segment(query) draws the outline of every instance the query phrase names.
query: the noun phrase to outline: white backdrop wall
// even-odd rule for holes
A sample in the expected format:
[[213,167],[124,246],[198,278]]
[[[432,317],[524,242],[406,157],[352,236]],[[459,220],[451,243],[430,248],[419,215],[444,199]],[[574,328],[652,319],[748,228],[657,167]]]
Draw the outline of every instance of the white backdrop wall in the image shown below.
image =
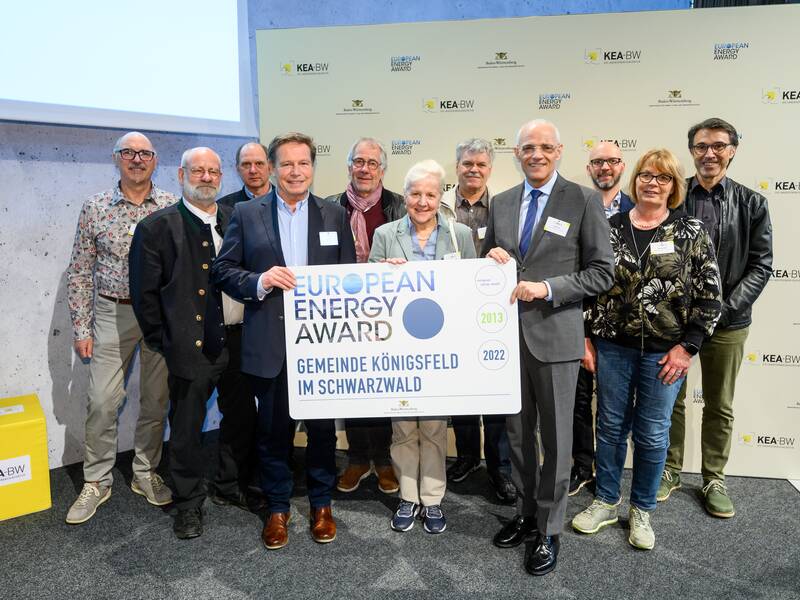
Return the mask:
[[[682,160],[688,175],[694,171],[685,136],[690,125],[712,116],[721,116],[741,131],[741,145],[728,175],[765,195],[769,200],[774,229],[774,275],[756,306],[735,401],[735,427],[729,474],[800,478],[800,401],[797,394],[800,372],[799,254],[800,176],[792,150],[800,115],[800,77],[792,50],[800,18],[800,6],[575,16],[259,31],[256,36],[262,141],[289,129],[313,134],[319,151],[314,192],[323,196],[342,191],[346,184],[346,155],[354,138],[367,135],[383,140],[390,156],[385,186],[398,192],[407,168],[421,159],[434,158],[445,166],[450,186],[455,184],[455,143],[470,136],[491,139],[497,151],[491,185],[500,191],[522,180],[512,154],[516,130],[526,120],[542,117],[557,123],[565,146],[560,172],[571,180],[589,184],[585,171],[588,149],[601,140],[617,140],[629,169],[647,148],[668,147]],[[690,371],[686,468],[699,470],[699,422],[703,399],[697,366]]]

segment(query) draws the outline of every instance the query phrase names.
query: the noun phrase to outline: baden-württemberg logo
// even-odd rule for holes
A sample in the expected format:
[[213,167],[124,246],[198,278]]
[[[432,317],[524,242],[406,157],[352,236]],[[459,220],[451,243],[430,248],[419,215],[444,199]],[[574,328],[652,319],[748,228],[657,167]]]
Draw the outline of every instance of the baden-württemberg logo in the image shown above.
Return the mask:
[[504,154],[513,153],[514,147],[513,140],[509,138],[503,137],[492,137],[491,140],[493,149],[496,154]]
[[780,178],[759,178],[756,182],[756,190],[761,193],[790,194],[800,194],[800,180],[796,179]]
[[715,43],[713,50],[713,60],[717,61],[732,60],[737,60],[741,51],[750,47],[748,42],[725,42],[723,43]]
[[421,139],[393,139],[391,142],[391,155],[411,155],[415,147],[421,144]]
[[425,112],[433,113],[438,112],[474,112],[476,104],[474,98],[449,98],[432,97],[423,99],[422,103],[422,107]]
[[554,93],[539,94],[539,110],[557,110],[561,108],[562,103],[571,100],[571,93],[567,92],[552,92]]
[[737,437],[740,445],[755,447],[790,449],[795,448],[796,441],[796,437],[783,433],[772,433],[754,432],[751,431],[747,432],[739,432]]
[[584,61],[588,64],[600,65],[601,64],[625,64],[640,63],[643,54],[641,49],[607,48],[590,48],[584,50]]
[[328,74],[329,70],[330,64],[326,62],[311,62],[289,61],[280,62],[280,70],[283,75],[291,76],[292,75],[323,75]]
[[415,63],[419,62],[422,58],[418,55],[402,55],[398,56],[390,56],[390,72],[410,72]]
[[766,104],[800,104],[800,90],[796,87],[782,87],[772,86],[774,87],[763,88],[761,94],[762,102]]
[[619,136],[612,136],[606,135],[604,136],[585,136],[581,138],[581,145],[585,151],[590,151],[594,148],[601,142],[610,142],[616,145],[624,152],[631,152],[637,150],[638,139],[629,137]]
[[350,105],[341,108],[340,111],[335,113],[338,116],[370,115],[376,115],[381,113],[370,106],[366,99],[360,98],[355,98],[350,100]]
[[482,62],[478,64],[476,68],[481,69],[516,68],[520,68],[526,66],[518,61],[515,56],[506,50],[501,50],[499,51],[495,51],[492,55]]
[[648,105],[651,107],[667,108],[693,106],[699,106],[699,104],[693,101],[689,95],[685,90],[678,88],[672,88],[665,91],[664,95],[656,100],[655,103]]

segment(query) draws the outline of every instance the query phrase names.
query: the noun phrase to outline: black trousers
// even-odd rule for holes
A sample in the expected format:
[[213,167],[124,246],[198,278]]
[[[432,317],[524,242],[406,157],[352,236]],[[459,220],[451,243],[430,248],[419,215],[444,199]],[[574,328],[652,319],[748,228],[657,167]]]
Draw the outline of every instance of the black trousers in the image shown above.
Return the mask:
[[[501,471],[510,476],[511,471],[511,464],[509,443],[506,427],[506,415],[483,415],[484,453],[487,469],[491,471]],[[459,459],[480,460],[480,423],[481,417],[477,415],[460,415],[451,417],[455,440],[457,455]]]
[[387,466],[391,464],[389,449],[392,437],[392,431],[391,418],[368,418],[358,419],[350,418],[345,420],[345,427],[348,443],[348,460],[351,465],[368,465],[372,460],[376,467]]
[[594,375],[585,369],[581,367],[578,374],[575,402],[573,425],[573,444],[572,449],[573,465],[592,471],[595,456],[594,441],[594,422],[592,410],[592,401],[594,385]]
[[247,377],[240,372],[241,330],[228,331],[227,345],[214,363],[206,362],[198,365],[199,375],[192,380],[184,379],[170,374],[168,378],[171,405],[169,416],[171,430],[169,448],[169,467],[173,482],[174,504],[180,511],[201,506],[207,494],[204,482],[205,463],[201,441],[202,428],[206,417],[208,401],[214,389],[218,391],[217,403],[222,416],[219,431],[219,464],[212,483],[222,494],[229,495],[245,490],[253,473],[255,454],[256,404]]

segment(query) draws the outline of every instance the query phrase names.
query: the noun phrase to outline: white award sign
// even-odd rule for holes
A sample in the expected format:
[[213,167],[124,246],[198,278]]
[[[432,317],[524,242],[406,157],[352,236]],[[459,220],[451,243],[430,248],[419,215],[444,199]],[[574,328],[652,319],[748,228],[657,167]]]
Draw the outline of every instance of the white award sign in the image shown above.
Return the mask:
[[381,263],[293,267],[298,286],[284,295],[290,415],[296,419],[371,417],[441,416],[471,414],[514,414],[520,411],[519,343],[517,305],[508,302],[517,280],[515,262],[499,265],[488,258],[450,261],[416,261],[397,266]]

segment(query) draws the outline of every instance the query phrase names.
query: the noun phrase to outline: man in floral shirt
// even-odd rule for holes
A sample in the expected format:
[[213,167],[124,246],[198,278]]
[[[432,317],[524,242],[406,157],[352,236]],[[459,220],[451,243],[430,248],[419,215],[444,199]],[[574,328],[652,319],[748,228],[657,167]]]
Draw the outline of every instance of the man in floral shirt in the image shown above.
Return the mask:
[[73,326],[75,351],[82,360],[89,361],[88,411],[85,429],[84,487],[66,515],[66,523],[76,524],[88,521],[95,513],[98,506],[111,496],[112,471],[116,459],[118,412],[125,397],[125,375],[137,349],[140,353],[140,409],[135,433],[132,490],[154,505],[161,506],[171,503],[171,492],[155,472],[161,457],[164,422],[168,402],[167,373],[163,357],[146,348],[131,306],[128,273],[128,253],[136,224],[146,216],[175,202],[176,196],[154,187],[151,178],[157,163],[157,155],[147,137],[137,132],[130,132],[119,138],[114,147],[113,159],[120,176],[118,186],[90,197],[82,206],[68,271],[68,300]]

